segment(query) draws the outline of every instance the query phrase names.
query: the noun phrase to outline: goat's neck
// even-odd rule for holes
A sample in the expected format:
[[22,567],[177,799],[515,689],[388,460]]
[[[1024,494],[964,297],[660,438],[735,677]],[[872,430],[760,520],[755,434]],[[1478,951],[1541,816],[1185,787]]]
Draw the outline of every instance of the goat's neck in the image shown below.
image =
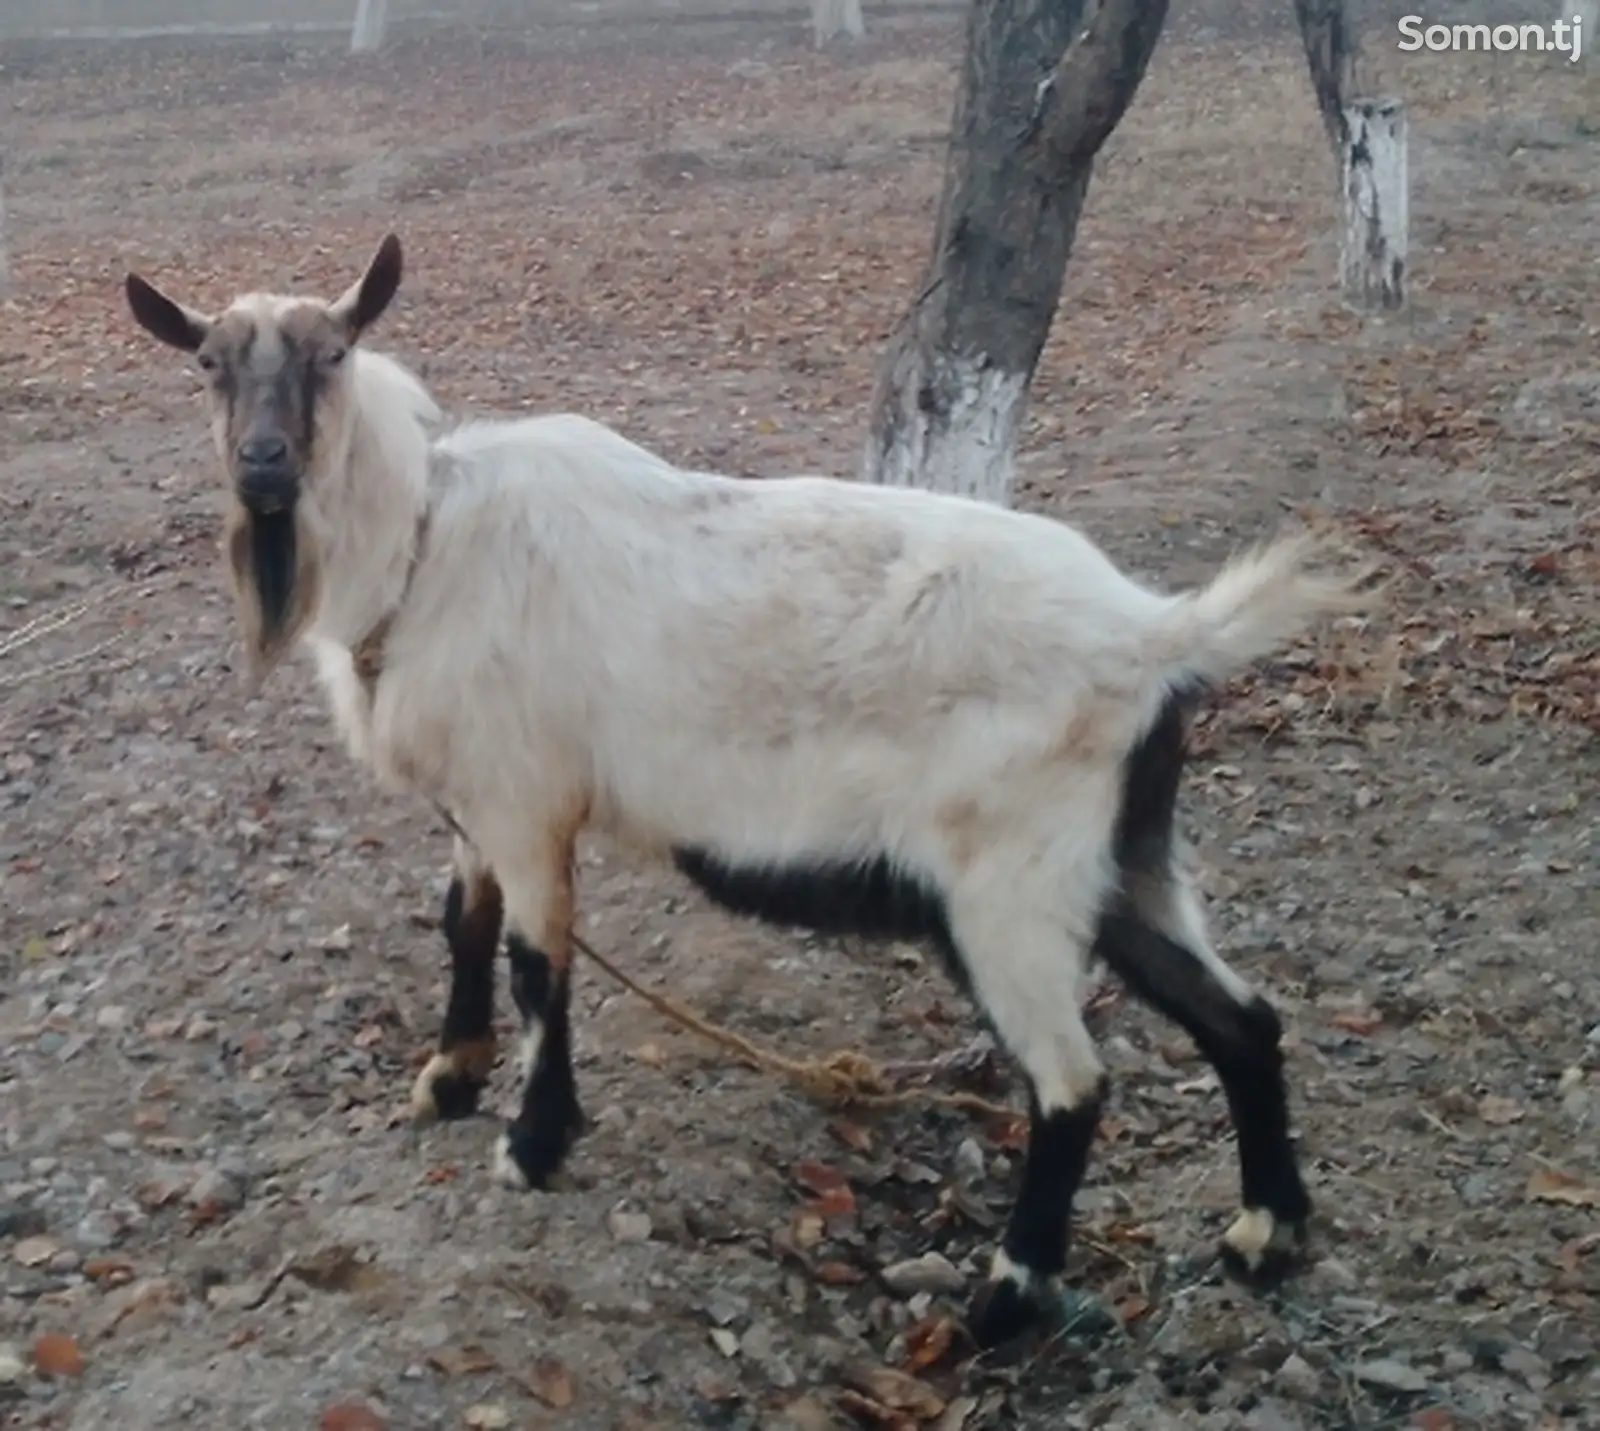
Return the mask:
[[408,582],[421,520],[427,506],[428,445],[420,427],[381,427],[364,415],[360,416],[342,472],[343,480],[334,484],[318,507],[323,587],[318,612],[308,635],[323,641],[352,649],[400,604]]

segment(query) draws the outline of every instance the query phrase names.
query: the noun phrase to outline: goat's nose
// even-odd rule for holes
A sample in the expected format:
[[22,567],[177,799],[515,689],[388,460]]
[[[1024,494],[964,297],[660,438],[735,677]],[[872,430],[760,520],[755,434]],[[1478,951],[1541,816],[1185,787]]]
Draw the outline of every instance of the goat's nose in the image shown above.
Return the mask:
[[266,436],[247,439],[238,449],[238,458],[242,466],[252,473],[275,474],[281,471],[287,463],[289,454],[287,441],[280,436]]

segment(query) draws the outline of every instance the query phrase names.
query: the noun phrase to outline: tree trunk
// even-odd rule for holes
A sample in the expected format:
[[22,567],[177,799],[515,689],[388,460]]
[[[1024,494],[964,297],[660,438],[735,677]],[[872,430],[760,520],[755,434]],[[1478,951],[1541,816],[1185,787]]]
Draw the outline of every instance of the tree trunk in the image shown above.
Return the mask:
[[956,108],[932,253],[920,292],[893,335],[877,385],[863,467],[864,480],[891,485],[917,485],[1007,503],[1030,381],[1051,326],[1095,157],[1124,114],[1148,65],[1168,8],[1163,0],[972,0],[962,81]]
[[1357,100],[1348,107],[1344,121],[1347,135],[1344,168],[1345,220],[1341,258],[1341,280],[1345,302],[1359,311],[1394,311],[1403,307],[1408,229],[1407,127],[1403,103],[1392,99]]
[[1307,59],[1319,112],[1335,155],[1342,159],[1348,140],[1345,111],[1354,83],[1353,73],[1358,51],[1358,39],[1348,17],[1346,0],[1294,0],[1294,7]]
[[11,284],[10,247],[10,236],[5,197],[4,155],[0,152],[0,295],[8,294]]
[[811,11],[816,49],[822,49],[837,36],[842,34],[853,40],[864,36],[864,23],[860,0],[812,0]]
[[387,17],[387,0],[359,0],[351,37],[351,53],[373,52],[380,49],[384,40]]

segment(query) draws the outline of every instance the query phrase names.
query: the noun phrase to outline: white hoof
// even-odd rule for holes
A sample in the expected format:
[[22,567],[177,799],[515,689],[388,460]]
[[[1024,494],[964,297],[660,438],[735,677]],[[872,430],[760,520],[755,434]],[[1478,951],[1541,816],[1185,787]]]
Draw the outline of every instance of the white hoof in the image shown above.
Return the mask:
[[519,1192],[527,1192],[532,1186],[511,1154],[509,1136],[504,1132],[499,1135],[494,1148],[491,1164],[491,1178],[500,1185]]

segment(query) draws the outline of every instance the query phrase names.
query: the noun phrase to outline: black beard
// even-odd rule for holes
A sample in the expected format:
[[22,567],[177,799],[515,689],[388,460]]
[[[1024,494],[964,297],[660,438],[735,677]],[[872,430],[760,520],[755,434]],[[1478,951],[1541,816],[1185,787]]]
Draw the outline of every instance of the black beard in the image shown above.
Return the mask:
[[281,633],[289,614],[296,569],[296,536],[293,506],[270,514],[251,514],[249,521],[252,566],[265,635],[271,638]]

